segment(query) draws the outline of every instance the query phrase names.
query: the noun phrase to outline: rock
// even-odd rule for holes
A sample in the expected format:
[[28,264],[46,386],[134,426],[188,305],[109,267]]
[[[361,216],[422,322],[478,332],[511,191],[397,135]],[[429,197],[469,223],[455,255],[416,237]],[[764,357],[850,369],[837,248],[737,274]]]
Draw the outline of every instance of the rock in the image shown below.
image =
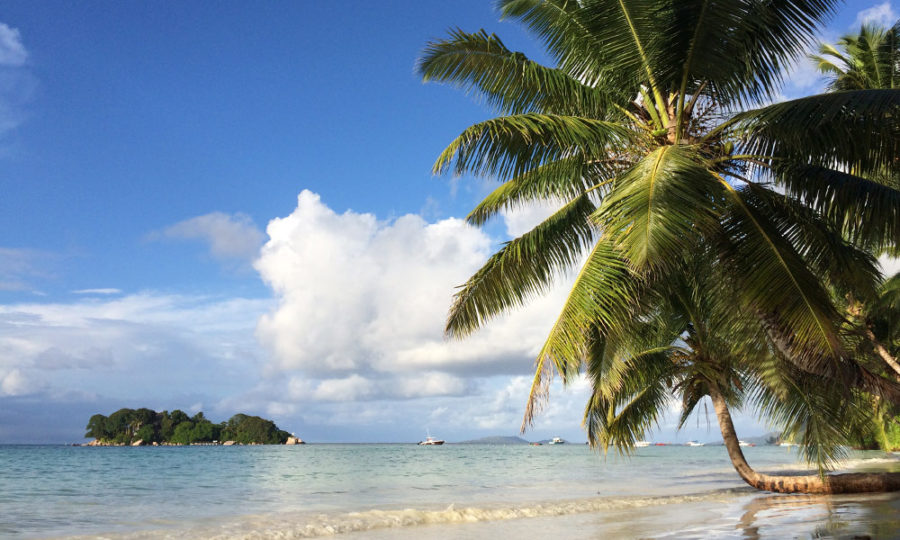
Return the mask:
[[155,441],[153,443],[152,441],[152,446],[159,446],[159,443]]
[[135,447],[140,446],[142,446],[144,443],[142,439],[138,439],[138,440],[131,443],[131,446]]
[[297,437],[292,436],[287,438],[285,445],[290,445],[305,444],[305,442],[301,439]]
[[226,440],[223,444],[223,446],[231,446],[235,444],[235,441],[231,440],[227,441]]

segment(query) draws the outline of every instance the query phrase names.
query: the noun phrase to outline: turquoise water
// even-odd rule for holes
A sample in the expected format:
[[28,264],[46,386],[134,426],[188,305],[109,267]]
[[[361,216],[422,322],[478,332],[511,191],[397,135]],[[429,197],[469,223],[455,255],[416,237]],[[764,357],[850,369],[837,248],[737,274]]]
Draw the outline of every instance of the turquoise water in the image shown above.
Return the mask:
[[[641,449],[630,459],[600,456],[583,445],[527,446],[459,445],[424,447],[412,445],[310,445],[298,446],[208,447],[136,447],[0,446],[0,538],[91,536],[134,538],[293,538],[344,534],[352,538],[397,538],[423,534],[429,538],[480,538],[510,533],[518,538],[544,538],[548,526],[572,538],[613,537],[785,537],[811,537],[831,534],[874,534],[873,538],[900,537],[900,496],[815,497],[771,496],[746,488],[731,467],[723,447],[653,447]],[[757,469],[774,472],[803,469],[792,452],[780,447],[746,448],[747,458]],[[899,456],[880,453],[855,453],[846,467],[900,470]]]

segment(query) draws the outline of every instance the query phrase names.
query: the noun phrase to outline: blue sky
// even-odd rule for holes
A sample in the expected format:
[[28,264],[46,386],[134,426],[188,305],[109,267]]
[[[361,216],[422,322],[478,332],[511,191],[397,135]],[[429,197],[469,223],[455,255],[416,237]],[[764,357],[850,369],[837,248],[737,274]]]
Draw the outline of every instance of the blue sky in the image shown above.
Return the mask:
[[[517,432],[535,350],[561,303],[558,291],[463,343],[444,343],[440,329],[453,286],[463,282],[499,242],[533,224],[547,209],[518,212],[479,232],[459,221],[491,186],[483,179],[433,177],[429,171],[436,155],[461,130],[491,112],[452,87],[422,84],[414,72],[415,59],[428,40],[442,37],[450,27],[497,32],[508,46],[540,59],[540,47],[514,23],[500,22],[489,1],[450,2],[92,3],[9,1],[0,6],[0,353],[0,442],[79,442],[89,415],[129,406],[203,411],[217,421],[241,411],[274,418],[280,426],[312,441],[413,441],[426,430],[451,440]],[[580,425],[586,387],[556,389],[529,438],[557,436],[585,440]],[[900,6],[895,2],[848,2],[823,32],[823,39],[834,40],[865,18],[893,22]],[[788,98],[815,92],[821,85],[808,65],[795,68],[783,93]],[[681,435],[664,422],[657,439],[716,439],[703,418]],[[766,429],[744,418],[748,436]]]

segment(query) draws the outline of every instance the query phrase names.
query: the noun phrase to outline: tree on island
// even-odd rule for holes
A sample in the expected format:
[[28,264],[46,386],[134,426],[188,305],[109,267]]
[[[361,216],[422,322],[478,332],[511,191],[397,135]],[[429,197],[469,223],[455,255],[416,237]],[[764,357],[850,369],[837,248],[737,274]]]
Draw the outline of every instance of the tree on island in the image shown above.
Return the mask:
[[[768,105],[780,96],[783,68],[798,60],[836,4],[832,1],[764,2],[745,0],[500,0],[502,16],[520,20],[543,41],[558,66],[548,68],[506,48],[495,34],[452,31],[449,39],[428,44],[418,67],[425,80],[445,82],[480,95],[502,115],[469,127],[439,156],[434,170],[497,177],[504,182],[468,214],[468,222],[480,226],[498,213],[537,201],[560,202],[561,208],[545,221],[502,247],[456,294],[445,330],[459,338],[551,287],[559,276],[580,265],[572,290],[539,355],[523,428],[530,424],[555,373],[566,383],[587,370],[595,388],[586,418],[591,444],[628,451],[652,424],[664,394],[676,390],[689,406],[704,396],[712,397],[729,456],[743,479],[759,488],[789,492],[844,492],[900,489],[900,474],[762,478],[743,460],[728,409],[749,402],[796,437],[810,459],[825,468],[852,428],[861,392],[900,404],[900,387],[886,362],[854,354],[834,292],[839,291],[866,303],[876,297],[880,276],[872,252],[896,248],[900,232],[900,192],[866,177],[895,169],[900,151],[900,90],[856,90],[818,95]],[[640,326],[653,319],[671,333],[648,352],[636,347],[654,329]],[[676,300],[678,289],[702,274],[703,286],[686,288],[699,296]],[[705,303],[722,306],[707,313],[691,312]]]
[[236,414],[226,422],[214,424],[200,412],[191,417],[179,410],[157,412],[144,408],[136,410],[123,408],[107,417],[101,414],[95,414],[88,421],[85,437],[92,437],[102,442],[118,444],[130,444],[140,439],[145,444],[153,443],[190,444],[229,440],[242,444],[284,444],[291,434],[279,429],[273,421],[254,416]]

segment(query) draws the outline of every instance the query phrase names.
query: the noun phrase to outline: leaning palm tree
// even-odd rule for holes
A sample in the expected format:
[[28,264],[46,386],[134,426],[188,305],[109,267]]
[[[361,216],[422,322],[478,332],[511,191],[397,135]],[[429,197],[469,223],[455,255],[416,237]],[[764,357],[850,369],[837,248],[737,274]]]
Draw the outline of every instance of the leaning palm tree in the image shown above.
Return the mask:
[[[555,283],[558,277],[580,266],[568,298],[539,355],[523,428],[531,422],[555,373],[566,383],[586,369],[592,342],[616,337],[632,321],[634,306],[653,299],[644,292],[684,271],[683,261],[698,250],[711,249],[727,280],[733,306],[757,321],[773,350],[806,376],[879,395],[900,404],[900,385],[854,360],[841,335],[842,316],[832,300],[825,276],[840,276],[840,268],[870,268],[849,245],[878,251],[897,244],[900,233],[900,191],[865,179],[863,174],[893,166],[900,150],[900,90],[866,90],[825,94],[765,106],[779,95],[783,67],[797,59],[836,4],[832,1],[764,2],[757,0],[503,0],[498,3],[504,17],[518,19],[543,41],[557,65],[549,68],[505,47],[497,35],[454,30],[446,40],[429,43],[418,66],[424,79],[449,83],[482,96],[501,116],[468,127],[439,156],[434,170],[494,176],[502,182],[466,219],[479,226],[500,212],[540,201],[556,202],[560,209],[544,222],[502,247],[457,293],[447,324],[447,334],[463,338],[497,315],[520,306]],[[844,272],[841,285],[865,301],[876,293],[877,271]]]
[[[861,427],[868,427],[871,415],[868,398],[833,381],[812,376],[798,369],[773,348],[758,318],[734,307],[728,284],[730,280],[713,258],[714,250],[700,250],[667,280],[657,282],[641,292],[646,298],[634,305],[630,320],[622,324],[615,333],[594,332],[586,356],[586,371],[593,385],[584,416],[590,442],[607,450],[612,447],[627,454],[675,398],[682,403],[682,426],[704,397],[711,398],[726,449],[739,476],[753,487],[778,492],[831,493],[900,490],[900,474],[858,474],[824,475],[826,468],[845,454],[843,444]],[[744,458],[729,410],[735,407],[752,407],[782,431],[784,437],[800,443],[807,459],[818,466],[819,474],[792,476],[774,476],[755,471]]]

